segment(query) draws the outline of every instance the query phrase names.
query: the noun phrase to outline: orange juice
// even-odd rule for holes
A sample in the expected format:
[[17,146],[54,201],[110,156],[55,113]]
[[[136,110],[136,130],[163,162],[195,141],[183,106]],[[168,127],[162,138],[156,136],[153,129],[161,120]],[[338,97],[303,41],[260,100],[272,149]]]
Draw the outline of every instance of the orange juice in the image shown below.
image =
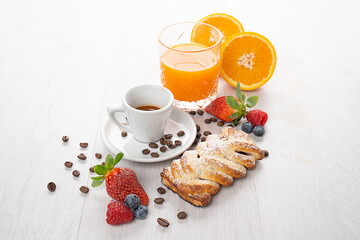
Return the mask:
[[201,51],[209,47],[195,43],[187,43],[173,46],[160,57],[162,85],[170,90],[173,94],[176,100],[185,101],[196,101],[205,99],[217,93],[217,83],[219,75],[219,54],[213,49]]

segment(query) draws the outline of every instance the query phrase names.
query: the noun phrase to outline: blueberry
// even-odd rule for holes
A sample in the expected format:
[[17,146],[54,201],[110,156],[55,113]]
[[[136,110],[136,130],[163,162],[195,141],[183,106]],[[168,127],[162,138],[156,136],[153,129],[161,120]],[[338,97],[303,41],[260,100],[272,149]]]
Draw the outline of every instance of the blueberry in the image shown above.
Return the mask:
[[138,196],[134,194],[130,194],[126,196],[125,201],[125,205],[131,209],[132,209],[132,210],[137,208],[140,204],[140,200]]
[[133,213],[134,213],[135,218],[142,219],[146,218],[148,214],[148,208],[146,206],[140,205],[139,207],[135,209]]
[[259,137],[264,135],[265,131],[263,126],[259,125],[257,126],[255,126],[253,130],[254,135],[259,136]]
[[244,122],[241,127],[241,130],[247,133],[251,133],[253,131],[253,127],[252,123],[248,122]]

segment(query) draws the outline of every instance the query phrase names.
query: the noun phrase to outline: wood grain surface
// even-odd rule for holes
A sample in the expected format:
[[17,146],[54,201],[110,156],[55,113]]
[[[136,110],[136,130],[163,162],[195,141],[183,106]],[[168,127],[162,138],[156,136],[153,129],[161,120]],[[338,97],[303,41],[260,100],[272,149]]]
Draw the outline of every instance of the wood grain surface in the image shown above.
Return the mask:
[[[360,52],[359,3],[355,1],[280,1],[238,1],[234,0],[218,1],[112,1],[76,1],[15,0],[0,2],[0,239],[359,239],[360,233],[360,132],[359,128],[360,116]],[[159,173],[172,161],[145,164],[123,161],[119,164],[134,170],[150,198],[148,218],[119,226],[106,225],[106,207],[110,200],[104,186],[91,190],[87,195],[80,192],[79,187],[83,185],[90,186],[89,167],[103,162],[93,156],[98,151],[104,156],[109,153],[101,141],[100,130],[102,123],[107,119],[106,106],[119,102],[126,89],[142,83],[160,84],[157,35],[167,25],[182,21],[195,21],[213,12],[228,13],[238,18],[246,30],[261,33],[274,44],[278,59],[274,75],[266,85],[254,91],[246,92],[247,96],[260,95],[257,107],[268,112],[269,116],[264,137],[253,137],[260,147],[269,151],[270,156],[262,161],[242,179],[237,180],[230,187],[222,187],[209,206],[201,208],[190,205],[168,190],[163,205],[155,205],[152,200],[160,195],[155,191],[161,185]],[[218,134],[220,128],[215,124],[207,125],[203,121],[208,115],[193,117],[203,129]],[[234,95],[235,89],[219,78],[219,95]],[[156,221],[159,216],[171,222],[169,228],[161,228]],[[50,193],[45,187],[51,180],[57,184],[56,192]],[[188,219],[178,220],[176,214],[180,211],[187,211]],[[79,161],[76,156],[81,152],[87,155],[87,161]],[[72,161],[74,165],[71,170],[64,167],[64,161]],[[89,147],[83,150],[79,147],[79,142],[89,142]],[[75,179],[70,172],[76,169],[80,171],[80,177]],[[66,144],[61,141],[63,134],[71,138]]]

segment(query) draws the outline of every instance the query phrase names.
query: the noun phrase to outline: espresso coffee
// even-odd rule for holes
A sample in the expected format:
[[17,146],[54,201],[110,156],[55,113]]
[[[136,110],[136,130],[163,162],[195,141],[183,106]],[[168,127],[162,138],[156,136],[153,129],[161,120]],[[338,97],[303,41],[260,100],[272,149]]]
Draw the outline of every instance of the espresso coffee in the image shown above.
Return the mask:
[[136,107],[136,109],[144,111],[152,111],[159,110],[160,108],[156,106],[152,105],[144,105],[142,106]]

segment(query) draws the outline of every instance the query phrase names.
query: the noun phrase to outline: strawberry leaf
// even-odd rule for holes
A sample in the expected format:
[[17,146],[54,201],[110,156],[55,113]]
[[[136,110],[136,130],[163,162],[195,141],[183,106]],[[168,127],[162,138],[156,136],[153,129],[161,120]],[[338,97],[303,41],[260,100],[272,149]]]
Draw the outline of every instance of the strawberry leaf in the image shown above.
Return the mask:
[[242,101],[242,94],[240,86],[240,83],[238,82],[237,81],[236,92],[237,97],[242,104],[244,101],[243,99]]
[[238,117],[240,118],[236,118],[233,122],[233,125],[236,126],[238,121],[241,120],[242,117]]
[[91,179],[93,179],[95,181],[101,181],[99,180],[104,179],[104,176],[97,176],[95,177],[91,177]]
[[100,179],[102,180],[97,181],[93,181],[91,185],[92,187],[96,187],[100,185],[104,182],[104,178]]
[[238,110],[242,109],[241,108],[240,104],[239,104],[233,96],[228,96],[227,95],[226,100],[227,105],[228,105],[232,108]]
[[106,158],[105,161],[105,165],[106,169],[110,170],[112,169],[114,165],[114,161],[113,157],[109,154]]
[[114,166],[123,158],[124,154],[121,152],[117,154],[115,158],[115,160],[113,166]]
[[107,172],[107,170],[105,166],[101,165],[98,165],[94,166],[94,172],[98,174],[99,175],[105,175]]
[[246,106],[250,108],[254,107],[257,103],[259,98],[259,96],[252,96],[248,98],[246,102]]
[[245,98],[246,98],[244,93],[242,91],[241,96],[241,97],[243,104],[245,102]]
[[241,116],[242,116],[242,115],[241,111],[238,111],[232,114],[227,118],[231,119],[233,118],[237,118]]

